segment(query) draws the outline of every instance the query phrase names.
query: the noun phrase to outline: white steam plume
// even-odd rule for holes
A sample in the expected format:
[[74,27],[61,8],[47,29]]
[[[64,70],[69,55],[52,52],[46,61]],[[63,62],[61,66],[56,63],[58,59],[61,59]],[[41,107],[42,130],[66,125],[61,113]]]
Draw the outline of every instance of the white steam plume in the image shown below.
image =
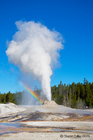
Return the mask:
[[33,21],[27,22],[17,21],[16,24],[18,30],[13,37],[13,39],[9,44],[8,48],[6,51],[6,53],[9,59],[9,62],[13,63],[18,66],[20,70],[24,73],[28,73],[29,74],[33,73],[34,77],[38,79],[41,83],[42,88],[42,92],[45,94],[49,101],[50,99],[51,101],[51,95],[50,78],[51,74],[52,76],[51,64],[57,62],[58,56],[59,58],[58,50],[62,49],[63,47],[62,42],[63,40],[60,34],[61,33],[59,33],[55,31],[51,31],[45,26],[40,23],[36,23]]

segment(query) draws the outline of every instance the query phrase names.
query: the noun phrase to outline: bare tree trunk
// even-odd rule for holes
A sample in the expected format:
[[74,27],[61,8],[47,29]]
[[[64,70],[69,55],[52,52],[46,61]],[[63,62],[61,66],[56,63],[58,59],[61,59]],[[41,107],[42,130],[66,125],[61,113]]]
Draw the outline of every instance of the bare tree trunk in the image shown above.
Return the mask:
[[71,106],[71,87],[70,89],[70,108]]
[[67,91],[67,106],[69,106],[68,95],[68,88]]

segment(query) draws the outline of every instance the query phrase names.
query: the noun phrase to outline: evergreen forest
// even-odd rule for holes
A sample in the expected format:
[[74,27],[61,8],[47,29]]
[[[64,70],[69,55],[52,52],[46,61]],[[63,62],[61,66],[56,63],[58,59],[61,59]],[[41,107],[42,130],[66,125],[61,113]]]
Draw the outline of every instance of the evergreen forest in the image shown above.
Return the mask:
[[[84,79],[83,83],[74,83],[74,82],[71,84],[65,85],[67,84],[62,84],[62,81],[60,81],[60,83],[57,87],[55,84],[52,88],[51,86],[52,100],[54,100],[57,104],[66,106],[79,109],[92,108],[93,108],[93,81],[92,83],[88,82],[84,77]],[[22,93],[25,91],[20,92],[12,93],[10,91],[7,93],[5,93],[1,94],[0,92],[0,103],[6,103],[11,102],[16,104],[20,104],[22,97]],[[44,100],[46,100],[46,97],[42,97],[40,94],[40,90],[36,89],[35,90],[35,91],[39,96],[41,98]]]

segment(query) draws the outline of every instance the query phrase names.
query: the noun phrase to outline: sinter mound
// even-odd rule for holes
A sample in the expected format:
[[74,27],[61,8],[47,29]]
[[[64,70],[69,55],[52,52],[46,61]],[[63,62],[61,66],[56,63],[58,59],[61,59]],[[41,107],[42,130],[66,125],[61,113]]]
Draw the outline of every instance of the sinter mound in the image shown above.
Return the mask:
[[52,106],[54,106],[58,104],[56,102],[52,100],[53,101],[44,101],[43,105]]

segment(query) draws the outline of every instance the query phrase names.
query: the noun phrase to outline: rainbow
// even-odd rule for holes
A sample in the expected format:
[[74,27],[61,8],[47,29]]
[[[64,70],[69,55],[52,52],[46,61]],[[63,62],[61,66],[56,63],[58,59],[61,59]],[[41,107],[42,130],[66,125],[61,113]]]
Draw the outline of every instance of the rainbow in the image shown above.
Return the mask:
[[32,98],[40,102],[40,104],[43,104],[44,101],[41,99],[39,97],[35,92],[31,90],[32,89],[20,82],[18,83],[30,94]]

